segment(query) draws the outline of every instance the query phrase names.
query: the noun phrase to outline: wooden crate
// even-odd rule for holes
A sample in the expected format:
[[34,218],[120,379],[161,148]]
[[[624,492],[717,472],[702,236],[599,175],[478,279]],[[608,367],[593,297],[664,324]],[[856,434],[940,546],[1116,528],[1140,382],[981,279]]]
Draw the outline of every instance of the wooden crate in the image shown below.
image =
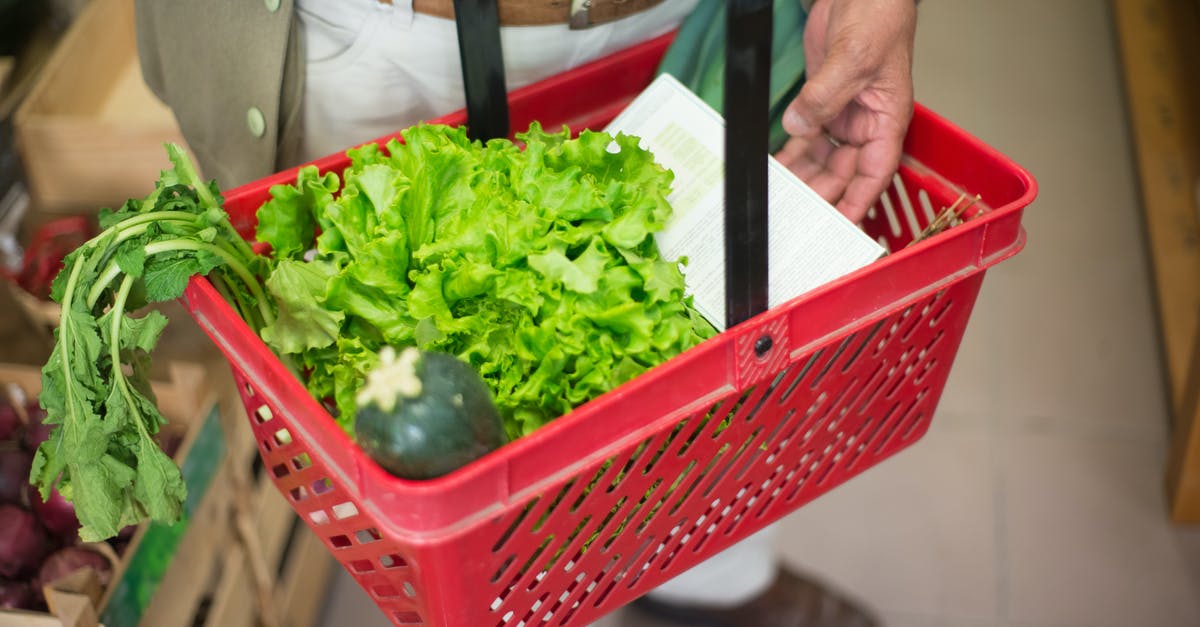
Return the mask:
[[335,562],[326,547],[307,525],[303,524],[287,502],[267,477],[259,476],[253,487],[240,502],[234,523],[239,540],[221,557],[223,566],[220,579],[211,587],[210,602],[202,624],[206,627],[310,627],[316,623]]
[[[185,522],[172,526],[145,524],[135,535],[113,577],[114,584],[94,599],[83,598],[82,616],[69,615],[76,607],[59,608],[59,616],[0,611],[0,627],[91,627],[99,623],[112,627],[229,627],[309,627],[316,623],[334,562],[326,547],[297,516],[262,471],[254,438],[226,364],[215,362],[183,365],[171,363],[173,387],[156,383],[161,408],[171,421],[186,414],[205,417],[198,428],[193,426],[180,449],[185,478],[189,478],[189,502],[195,501]],[[35,367],[0,365],[0,382],[15,381],[31,395],[39,389],[40,375]],[[198,458],[213,460],[206,488],[197,492],[193,486],[195,472],[189,473],[188,460]],[[164,549],[170,549],[165,561],[160,558]]]
[[172,112],[144,85],[136,53],[133,0],[93,0],[86,6],[59,43],[16,112],[14,120],[16,145],[24,165],[34,208],[57,213],[91,212],[102,206],[118,206],[128,198],[142,197],[151,191],[160,171],[169,167],[163,142],[185,144]]
[[52,301],[39,299],[26,291],[14,282],[6,281],[5,288],[10,298],[16,305],[15,309],[19,310],[32,336],[36,337],[43,347],[48,349],[53,347],[53,330],[57,327],[61,314],[61,306],[57,303]]
[[1174,0],[1113,0],[1114,18],[1124,66],[1126,96],[1139,169],[1143,209],[1155,283],[1160,331],[1172,411],[1171,443],[1166,482],[1171,517],[1175,522],[1200,523],[1200,40],[1200,3]]
[[[82,627],[96,622],[97,617],[115,609],[127,614],[140,614],[137,595],[126,598],[116,594],[120,589],[147,590],[156,587],[165,569],[175,564],[168,553],[166,560],[161,559],[164,549],[171,545],[164,540],[186,541],[217,521],[228,519],[233,506],[232,500],[223,491],[208,489],[224,480],[220,473],[225,447],[225,430],[218,409],[221,405],[217,387],[207,368],[193,363],[173,362],[165,366],[166,379],[152,383],[160,408],[169,421],[168,428],[183,429],[184,437],[175,458],[182,468],[189,495],[185,510],[188,520],[172,526],[150,523],[140,525],[113,572],[111,586],[106,590],[96,590],[90,595],[63,595],[64,607],[52,607],[58,617],[53,624]],[[41,385],[40,369],[32,366],[0,364],[0,384],[15,384],[29,398],[36,397]],[[33,627],[47,622],[48,615],[23,612],[0,612],[0,627]],[[161,568],[145,568],[142,561],[162,562]]]
[[225,467],[229,481],[214,488],[227,493],[231,507],[221,529],[208,529],[209,537],[200,536],[175,558],[192,566],[169,573],[139,625],[173,627],[308,627],[315,624],[335,562],[325,546],[297,516],[269,479],[264,475],[255,440],[230,376],[223,385],[222,414],[232,418],[230,450]]
[[[54,346],[54,330],[58,325],[61,314],[61,305],[51,300],[43,300],[25,290],[14,280],[3,280],[4,285],[0,292],[0,311],[11,312],[8,316],[0,317],[0,339],[12,334],[18,325],[21,345],[36,347],[34,351],[15,349],[10,361],[28,360],[31,352],[36,358],[33,364],[43,359]],[[227,368],[219,350],[195,321],[176,300],[150,304],[145,310],[155,310],[167,317],[169,322],[155,349],[155,355],[190,362],[214,361],[223,369]],[[22,264],[32,266],[40,261],[61,263],[62,258],[51,253],[69,251],[97,233],[98,228],[90,216],[57,216],[28,229],[29,236],[21,240],[26,252]],[[38,218],[47,218],[47,214],[39,214]],[[26,324],[17,325],[19,319]]]

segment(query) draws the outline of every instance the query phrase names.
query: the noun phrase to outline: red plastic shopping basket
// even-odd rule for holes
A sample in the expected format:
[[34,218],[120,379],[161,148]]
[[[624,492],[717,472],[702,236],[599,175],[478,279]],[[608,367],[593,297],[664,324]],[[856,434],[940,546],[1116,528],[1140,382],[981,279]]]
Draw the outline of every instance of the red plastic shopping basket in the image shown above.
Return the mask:
[[[206,281],[194,278],[184,297],[185,305],[223,350],[235,372],[267,471],[293,507],[394,623],[402,625],[502,626],[583,625],[617,608],[911,444],[927,431],[986,270],[1023,247],[1022,210],[1035,196],[1035,180],[1010,160],[918,105],[895,183],[865,220],[864,228],[893,252],[870,266],[751,319],[495,452],[438,480],[408,481],[390,475],[368,459]],[[511,94],[512,129],[537,120],[547,127],[600,128],[651,81],[669,35]],[[256,212],[273,184],[295,182],[293,169],[226,193],[226,208],[245,235],[252,231]],[[964,224],[909,246],[939,210],[964,195],[979,196]],[[349,164],[345,155],[334,155],[315,162],[323,171],[339,171]],[[771,349],[759,357],[754,344],[764,335],[773,339]],[[438,121],[461,124],[462,113]]]

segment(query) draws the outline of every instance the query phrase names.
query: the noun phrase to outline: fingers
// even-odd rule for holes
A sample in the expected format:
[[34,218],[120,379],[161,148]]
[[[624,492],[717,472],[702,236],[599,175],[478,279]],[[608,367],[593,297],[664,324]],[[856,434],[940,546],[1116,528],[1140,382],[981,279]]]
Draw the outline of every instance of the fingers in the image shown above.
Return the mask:
[[812,141],[807,138],[793,138],[776,154],[776,158],[817,193],[852,221],[859,222],[890,185],[901,156],[900,140],[890,137],[886,139],[878,139],[860,147],[850,144],[835,147],[822,137]]
[[851,145],[836,147],[822,136],[812,140],[806,137],[793,138],[776,154],[776,158],[799,178],[804,181],[819,195],[833,205],[840,200],[848,185],[855,175],[859,149]]
[[803,180],[808,181],[826,168],[827,164],[834,149],[833,145],[820,135],[816,137],[796,137],[789,140],[779,152],[775,155],[776,159]]
[[866,142],[858,152],[854,176],[849,182],[841,199],[836,203],[839,210],[853,221],[858,221],[879,198],[891,183],[893,174],[897,171],[902,155],[904,137],[911,113],[898,119],[885,118],[877,124],[874,138]]
[[[784,115],[783,126],[793,137],[778,156],[787,167],[853,221],[859,221],[887,188],[900,161],[903,140],[912,112],[911,58],[916,15],[914,5],[906,0],[862,0],[858,2],[834,2],[830,0],[814,4],[805,32],[805,48],[812,74]],[[826,131],[836,140],[826,140]]]
[[782,121],[784,129],[793,136],[815,135],[827,124],[836,118],[867,85],[866,77],[856,56],[844,50],[835,49],[830,52],[814,75],[809,78],[785,113]]
[[849,184],[856,176],[856,164],[858,160],[859,148],[849,145],[843,145],[833,150],[821,171],[808,179],[809,186],[818,194],[832,204],[837,204],[842,197]]
[[847,186],[843,195],[840,200],[836,202],[836,209],[851,221],[857,223],[863,219],[868,211],[879,199],[891,183],[891,177],[863,176],[855,177]]

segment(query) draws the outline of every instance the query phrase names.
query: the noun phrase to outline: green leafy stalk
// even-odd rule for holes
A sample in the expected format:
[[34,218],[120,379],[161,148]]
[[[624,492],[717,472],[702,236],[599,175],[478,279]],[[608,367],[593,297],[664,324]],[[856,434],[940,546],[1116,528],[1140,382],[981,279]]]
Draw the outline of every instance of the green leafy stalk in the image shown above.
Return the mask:
[[161,253],[190,251],[210,253],[219,257],[227,269],[231,271],[250,292],[260,314],[264,320],[271,321],[274,317],[270,302],[263,291],[259,278],[252,273],[248,267],[251,263],[241,261],[231,252],[225,248],[207,242],[181,239],[151,243],[144,248],[147,256]]
[[144,303],[180,298],[191,276],[208,274],[238,296],[231,301],[245,319],[271,323],[276,315],[256,270],[262,267],[228,220],[214,185],[203,183],[183,151],[171,144],[166,147],[174,167],[163,172],[154,191],[144,199],[128,201],[119,211],[101,213],[102,232],[69,255],[52,288],[52,297],[63,305],[54,349],[43,371],[43,389],[39,399],[54,430],[36,452],[30,478],[45,499],[54,488],[74,503],[84,541],[97,541],[116,535],[123,527],[149,518],[171,524],[179,519],[187,490],[175,465],[154,440],[165,419],[156,407],[146,372],[149,356],[167,322],[156,310],[136,319],[128,313]]

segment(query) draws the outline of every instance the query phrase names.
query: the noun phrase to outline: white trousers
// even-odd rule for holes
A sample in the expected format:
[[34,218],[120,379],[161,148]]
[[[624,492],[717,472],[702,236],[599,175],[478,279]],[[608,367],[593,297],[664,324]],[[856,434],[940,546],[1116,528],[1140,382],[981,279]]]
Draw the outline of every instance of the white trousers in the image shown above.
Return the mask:
[[[306,63],[301,160],[312,160],[462,108],[464,99],[455,22],[412,12],[411,0],[394,0],[390,5],[371,0],[297,0],[300,28],[305,45]],[[507,84],[512,90],[672,30],[682,21],[697,0],[664,0],[661,4],[633,17],[572,32],[566,25],[503,27],[501,35]],[[779,561],[773,544],[777,529],[773,525],[670,581],[651,593],[656,599],[671,602],[736,605],[758,594],[771,584]]]
[[[304,130],[300,156],[305,162],[463,108],[465,104],[455,21],[413,12],[410,0],[395,0],[389,5],[374,0],[296,0],[300,28],[307,52],[303,112]],[[507,85],[511,90],[567,70],[674,29],[694,6],[697,0],[664,0],[659,5],[629,18],[574,31],[564,24],[502,28],[501,37]]]
[[700,604],[718,607],[734,606],[752,598],[767,588],[774,580],[780,558],[775,546],[779,526],[777,522],[765,528],[663,584],[648,595],[662,602],[685,604]]

